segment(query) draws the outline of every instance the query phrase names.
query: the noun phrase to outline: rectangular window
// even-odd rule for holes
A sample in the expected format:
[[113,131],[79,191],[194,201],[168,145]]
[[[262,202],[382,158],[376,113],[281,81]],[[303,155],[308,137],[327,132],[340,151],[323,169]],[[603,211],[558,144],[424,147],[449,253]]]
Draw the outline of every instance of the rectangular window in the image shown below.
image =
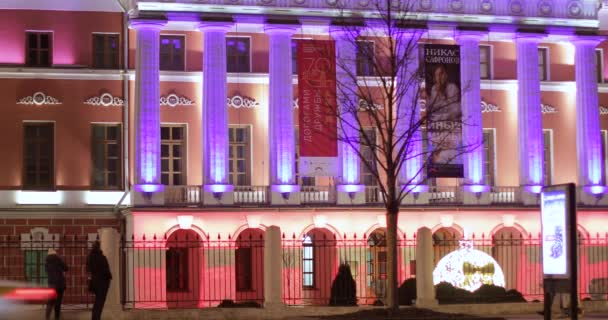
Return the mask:
[[302,257],[303,287],[308,288],[314,288],[315,284],[314,277],[315,279],[315,274],[314,270],[315,266],[315,256],[314,243],[310,235],[306,235],[304,238],[302,245],[303,245]]
[[544,185],[552,185],[552,164],[553,144],[552,129],[543,129],[543,135],[544,157],[544,166],[543,181]]
[[427,175],[427,170],[426,165],[430,160],[431,155],[430,151],[429,142],[428,131],[426,127],[422,127],[421,129],[422,149],[422,161],[425,166],[425,167],[420,174],[424,177],[423,178],[429,186],[436,186],[436,178],[428,178]]
[[93,67],[100,69],[119,69],[119,34],[93,34]]
[[181,71],[185,71],[185,36],[181,35],[160,35],[160,70]]
[[167,291],[172,292],[182,292],[189,290],[188,274],[189,276],[188,267],[188,247],[170,247],[166,252],[166,279]]
[[54,123],[24,123],[24,140],[23,189],[54,189]]
[[599,49],[596,49],[596,63],[597,77],[597,81],[598,83],[602,83],[604,82],[603,71],[603,50]]
[[248,291],[252,290],[252,247],[241,247],[236,249],[235,254],[235,269],[236,287],[238,291]]
[[[373,186],[377,185],[377,181],[373,173],[373,172],[377,172],[376,167],[375,155],[374,155],[376,147],[376,133],[374,128],[364,128],[362,133],[360,145],[360,150],[362,157],[360,165],[360,178],[363,185],[369,186]],[[371,144],[366,143],[363,134],[369,140]]]
[[357,76],[375,76],[374,61],[375,61],[374,48],[374,41],[357,41],[357,53],[356,57],[357,63]]
[[605,180],[603,181],[608,181],[608,176],[607,178],[608,170],[608,130],[601,130],[601,135],[602,155],[602,163],[604,167],[604,174]]
[[547,48],[538,48],[539,71],[539,80],[542,81],[548,81],[549,79],[549,72],[548,67],[549,69],[548,53],[549,49]]
[[298,40],[292,40],[291,42],[292,62],[292,74],[298,74],[298,61],[297,48]]
[[299,168],[300,150],[299,127],[296,127],[295,132],[295,147],[296,151],[295,158],[295,167],[296,181],[298,181],[299,185],[302,186],[315,186],[316,182],[315,177],[309,177],[301,176],[299,173]]
[[184,125],[167,125],[163,124],[161,127],[161,180],[163,185],[182,185],[186,183],[185,175],[186,143],[186,129]]
[[30,67],[50,67],[52,64],[52,33],[48,32],[26,32],[26,65]]
[[480,78],[483,79],[491,79],[492,77],[491,71],[492,67],[492,65],[491,46],[487,45],[481,45],[479,46],[480,52]]
[[494,129],[483,129],[483,136],[484,158],[484,170],[485,174],[484,179],[484,185],[495,186],[495,133]]
[[239,72],[243,73],[246,72],[250,72],[250,38],[246,37],[227,37],[226,39],[227,67],[227,72]]
[[93,169],[92,186],[96,189],[120,189],[122,184],[122,162],[121,139],[121,126],[118,124],[92,124],[92,153]]
[[24,250],[25,258],[25,275],[26,281],[32,283],[45,286],[47,283],[47,276],[45,264],[45,260],[47,255],[47,250]]
[[229,129],[229,182],[234,185],[242,186],[246,186],[250,185],[250,164],[251,160],[250,158],[251,150],[250,127],[247,126],[243,127],[231,126]]

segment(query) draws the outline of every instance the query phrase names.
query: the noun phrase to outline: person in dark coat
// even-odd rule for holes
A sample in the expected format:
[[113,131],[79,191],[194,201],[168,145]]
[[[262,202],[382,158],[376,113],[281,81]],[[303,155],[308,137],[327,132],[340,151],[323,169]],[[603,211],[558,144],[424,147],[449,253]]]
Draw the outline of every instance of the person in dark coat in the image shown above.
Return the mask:
[[60,319],[60,314],[63,295],[66,287],[66,281],[64,273],[69,270],[63,260],[59,257],[54,249],[49,249],[47,257],[46,256],[45,266],[47,274],[49,287],[54,288],[56,292],[56,298],[49,301],[46,308],[46,320],[50,319],[52,309],[54,308],[55,314],[55,320]]
[[90,291],[95,294],[95,300],[92,312],[92,319],[97,320],[101,319],[101,315],[105,302],[112,277],[107,259],[100,248],[100,244],[97,240],[93,245],[93,246],[87,258],[87,270],[90,274],[89,292]]

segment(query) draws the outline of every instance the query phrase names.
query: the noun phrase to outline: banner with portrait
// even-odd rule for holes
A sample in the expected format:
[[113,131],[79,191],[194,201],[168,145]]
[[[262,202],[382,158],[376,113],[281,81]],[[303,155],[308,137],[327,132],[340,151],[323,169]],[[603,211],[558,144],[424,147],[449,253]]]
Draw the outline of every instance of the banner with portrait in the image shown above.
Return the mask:
[[427,177],[463,177],[462,146],[462,120],[461,97],[460,68],[460,48],[456,45],[425,44],[424,49],[424,63],[423,63],[425,82],[424,94],[426,103],[428,142],[430,160],[427,169]]
[[335,46],[333,41],[321,40],[299,40],[297,45],[298,69],[299,139],[300,148],[299,171],[300,176],[338,176],[337,122],[336,105],[336,77]]

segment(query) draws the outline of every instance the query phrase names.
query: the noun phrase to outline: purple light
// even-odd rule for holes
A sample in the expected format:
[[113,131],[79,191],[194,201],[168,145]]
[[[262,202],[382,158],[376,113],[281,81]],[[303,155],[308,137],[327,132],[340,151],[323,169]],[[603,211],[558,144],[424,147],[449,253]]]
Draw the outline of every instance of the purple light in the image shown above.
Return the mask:
[[402,188],[405,192],[410,193],[420,193],[427,192],[428,190],[428,186],[426,185],[403,185]]
[[160,184],[139,184],[134,186],[135,190],[139,192],[152,193],[160,192],[164,190],[165,186]]
[[365,185],[351,184],[346,184],[344,185],[339,185],[337,186],[337,190],[340,192],[352,193],[359,192],[364,192],[365,190]]
[[591,186],[585,186],[584,188],[586,192],[596,195],[605,193],[606,189],[606,186],[598,185],[593,185]]
[[464,190],[474,193],[479,193],[488,192],[490,189],[490,187],[486,185],[465,185],[464,188]]
[[529,186],[524,186],[524,190],[531,193],[537,193],[535,194],[541,193],[543,186],[541,185],[527,185]]
[[281,184],[279,185],[272,185],[271,188],[272,191],[280,193],[292,193],[299,192],[300,188],[300,186],[299,185]]
[[220,193],[231,192],[235,189],[233,185],[225,184],[212,184],[210,185],[204,185],[204,190],[205,192],[216,193]]

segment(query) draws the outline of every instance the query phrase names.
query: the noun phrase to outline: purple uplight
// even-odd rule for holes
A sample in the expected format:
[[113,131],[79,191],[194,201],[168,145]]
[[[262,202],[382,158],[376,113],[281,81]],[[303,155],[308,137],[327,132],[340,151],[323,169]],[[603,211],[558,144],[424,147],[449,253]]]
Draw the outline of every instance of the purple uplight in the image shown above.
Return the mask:
[[139,192],[149,193],[153,193],[160,192],[164,190],[165,186],[161,184],[139,184],[134,186],[135,190]]
[[279,184],[281,185],[272,185],[271,188],[272,191],[280,193],[290,193],[299,192],[300,188],[300,186],[299,185]]
[[339,185],[337,186],[337,190],[340,192],[353,193],[360,192],[364,192],[365,190],[365,185],[351,184],[346,184],[344,185]]
[[464,186],[464,190],[474,193],[481,193],[490,191],[490,187],[486,185],[484,185],[478,184],[480,185],[466,185]]
[[543,186],[541,185],[526,185],[528,186],[524,186],[524,190],[530,193],[534,193],[537,194],[541,193]]
[[235,189],[233,185],[225,184],[212,184],[210,185],[204,185],[204,190],[205,192],[216,193],[220,193],[231,192]]
[[587,192],[592,194],[597,195],[605,193],[607,188],[606,186],[598,185],[593,185],[589,186],[585,186],[584,189]]
[[406,193],[420,193],[427,192],[428,190],[428,186],[426,185],[403,185],[402,188]]

